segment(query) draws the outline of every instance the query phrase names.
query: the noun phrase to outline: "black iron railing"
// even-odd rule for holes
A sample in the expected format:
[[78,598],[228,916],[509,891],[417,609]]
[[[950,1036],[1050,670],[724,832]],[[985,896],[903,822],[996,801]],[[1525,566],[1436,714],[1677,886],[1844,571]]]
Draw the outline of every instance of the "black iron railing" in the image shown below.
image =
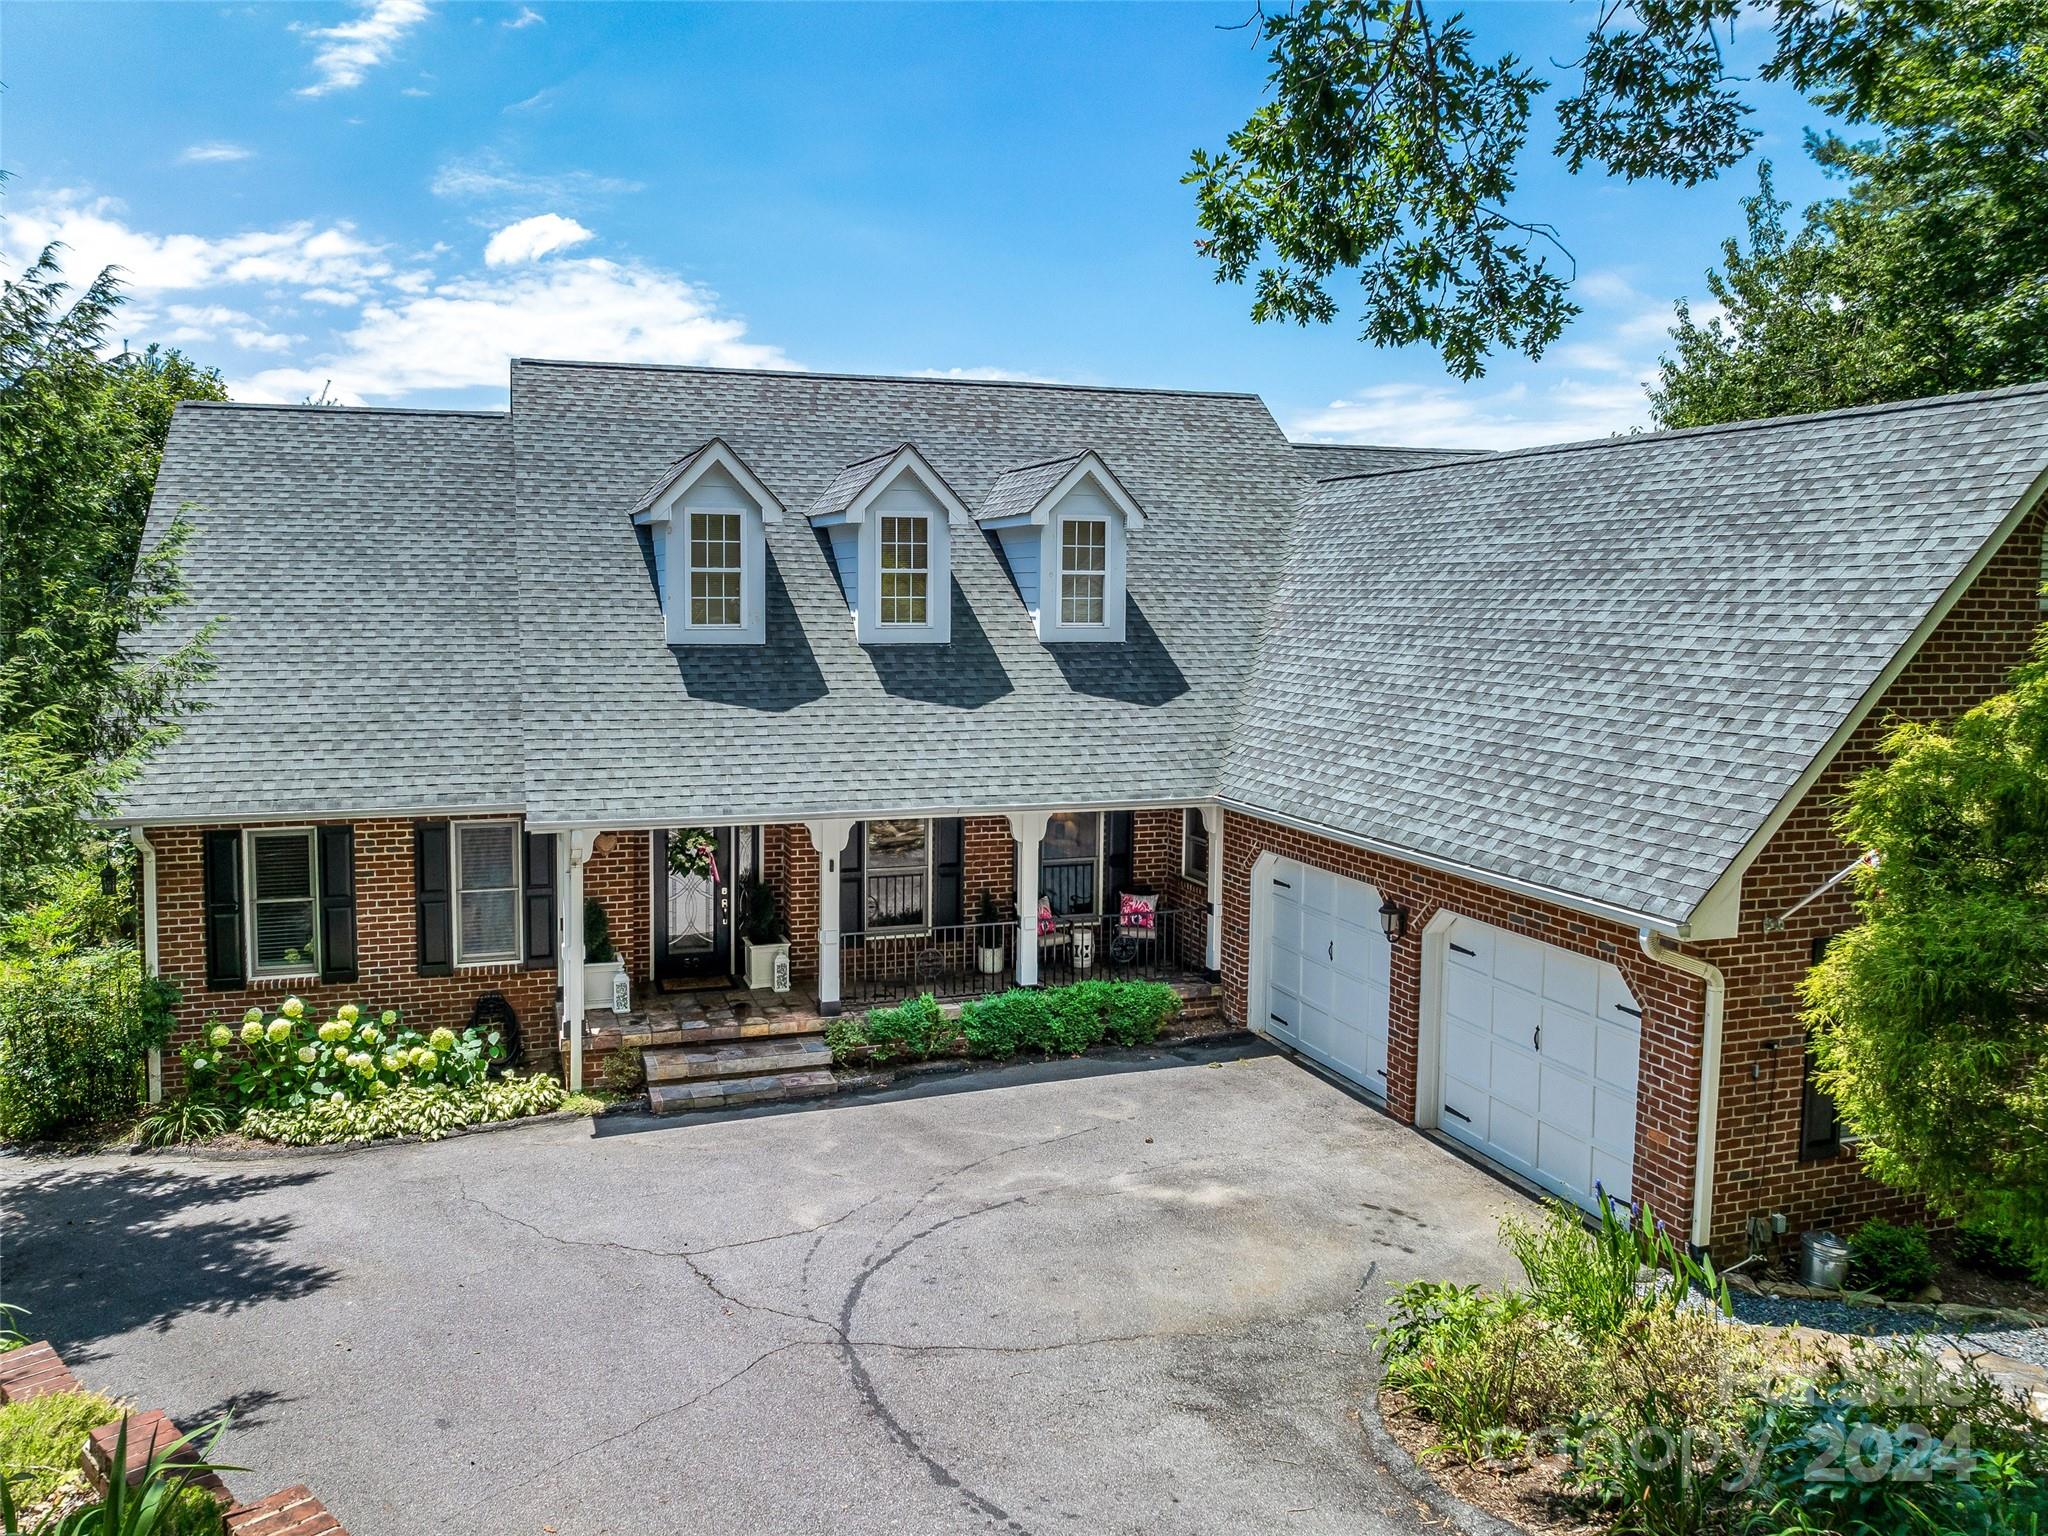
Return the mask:
[[998,993],[1014,986],[1017,924],[1007,921],[934,927],[914,933],[847,933],[841,935],[841,993],[845,1005],[862,1007],[895,1002],[927,992],[940,999],[957,999]]
[[1040,984],[1054,986],[1090,979],[1171,980],[1201,966],[1200,952],[1206,943],[1206,915],[1199,910],[1155,909],[1148,924],[1115,913],[1061,917],[1052,933],[1038,935]]

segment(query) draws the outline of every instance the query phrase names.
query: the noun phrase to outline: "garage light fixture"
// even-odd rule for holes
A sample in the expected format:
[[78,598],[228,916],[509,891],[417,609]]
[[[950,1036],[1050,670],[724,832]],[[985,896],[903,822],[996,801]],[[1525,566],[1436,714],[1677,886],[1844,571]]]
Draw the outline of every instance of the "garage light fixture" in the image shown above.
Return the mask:
[[1388,896],[1379,908],[1382,930],[1389,943],[1396,942],[1406,934],[1408,922],[1408,909]]

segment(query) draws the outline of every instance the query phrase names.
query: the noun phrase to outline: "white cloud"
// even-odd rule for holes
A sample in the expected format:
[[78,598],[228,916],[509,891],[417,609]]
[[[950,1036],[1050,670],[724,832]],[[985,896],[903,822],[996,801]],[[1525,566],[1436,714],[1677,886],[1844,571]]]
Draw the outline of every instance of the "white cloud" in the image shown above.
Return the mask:
[[207,141],[189,145],[178,157],[182,163],[227,163],[243,161],[253,157],[254,151],[244,146],[225,141]]
[[[137,342],[172,340],[246,355],[240,375],[231,356],[201,355],[227,368],[234,398],[290,402],[321,394],[353,403],[399,401],[451,390],[503,392],[510,355],[539,355],[610,361],[755,367],[793,367],[779,348],[749,339],[745,321],[724,311],[714,294],[667,269],[564,254],[537,265],[492,266],[441,248],[428,255],[442,271],[421,267],[419,254],[399,263],[386,245],[366,239],[348,225],[304,222],[216,237],[147,231],[129,226],[118,203],[72,192],[14,206],[0,229],[0,257],[18,269],[51,239],[66,242],[63,265],[74,283],[112,262],[125,267],[135,301],[122,313],[121,333]],[[578,242],[591,232],[572,224]]]
[[540,205],[536,212],[551,208],[578,208],[641,190],[643,183],[576,170],[551,174],[522,171],[494,152],[487,151],[473,156],[445,161],[428,184],[433,195],[454,201],[483,202],[497,206]]
[[1287,423],[1288,435],[1296,440],[1375,443],[1410,446],[1503,449],[1597,438],[1648,426],[1648,405],[1640,379],[1587,379],[1566,377],[1553,381],[1523,382],[1488,390],[1459,389],[1443,384],[1391,384],[1372,386],[1299,416]]
[[992,366],[956,366],[945,368],[925,368],[912,370],[911,377],[976,381],[1017,382],[1053,384],[1075,382],[1044,375]]
[[509,273],[453,278],[418,296],[397,295],[365,307],[359,325],[337,337],[334,350],[309,364],[268,369],[231,387],[237,399],[294,400],[315,392],[328,378],[358,400],[393,400],[424,392],[504,387],[509,356],[551,356],[606,361],[772,368],[793,366],[778,348],[747,340],[744,322],[720,312],[714,296],[670,272],[581,257]]
[[387,62],[408,33],[426,21],[430,9],[425,0],[358,0],[359,16],[331,27],[295,27],[316,44],[313,66],[320,78],[299,90],[300,95],[319,96],[360,86],[371,70]]
[[518,30],[545,23],[545,18],[529,6],[522,6],[518,15],[501,23],[507,29]]
[[515,222],[497,231],[485,246],[484,258],[487,266],[502,266],[532,262],[547,254],[577,245],[594,238],[593,232],[578,222],[554,213],[544,213]]

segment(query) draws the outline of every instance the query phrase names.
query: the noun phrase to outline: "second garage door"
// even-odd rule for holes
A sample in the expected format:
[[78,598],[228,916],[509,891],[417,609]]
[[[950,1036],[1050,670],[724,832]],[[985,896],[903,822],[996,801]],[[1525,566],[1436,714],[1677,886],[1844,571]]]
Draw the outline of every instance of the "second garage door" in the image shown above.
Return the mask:
[[1378,924],[1379,893],[1369,885],[1289,860],[1279,861],[1272,874],[1266,951],[1266,1016],[1264,1031],[1384,1100],[1386,1094],[1390,989],[1390,950]]
[[1614,1197],[1631,1194],[1640,1048],[1640,1009],[1615,966],[1463,917],[1448,929],[1441,980],[1442,1068],[1440,1129],[1533,1182],[1585,1208],[1594,1208],[1596,1180]]

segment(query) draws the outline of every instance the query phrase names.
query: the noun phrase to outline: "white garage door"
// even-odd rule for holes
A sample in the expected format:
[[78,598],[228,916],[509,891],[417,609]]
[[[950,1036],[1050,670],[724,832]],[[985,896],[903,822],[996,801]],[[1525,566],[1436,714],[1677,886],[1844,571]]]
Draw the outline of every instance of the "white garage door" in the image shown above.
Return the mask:
[[1631,1194],[1640,1046],[1640,1009],[1615,966],[1462,917],[1448,931],[1440,995],[1442,999],[1442,1130],[1539,1185],[1590,1210],[1596,1180],[1614,1197]]
[[1389,947],[1378,922],[1380,895],[1372,886],[1289,860],[1281,860],[1271,878],[1270,926],[1266,941],[1266,1032],[1383,1099],[1386,1093],[1390,983]]

